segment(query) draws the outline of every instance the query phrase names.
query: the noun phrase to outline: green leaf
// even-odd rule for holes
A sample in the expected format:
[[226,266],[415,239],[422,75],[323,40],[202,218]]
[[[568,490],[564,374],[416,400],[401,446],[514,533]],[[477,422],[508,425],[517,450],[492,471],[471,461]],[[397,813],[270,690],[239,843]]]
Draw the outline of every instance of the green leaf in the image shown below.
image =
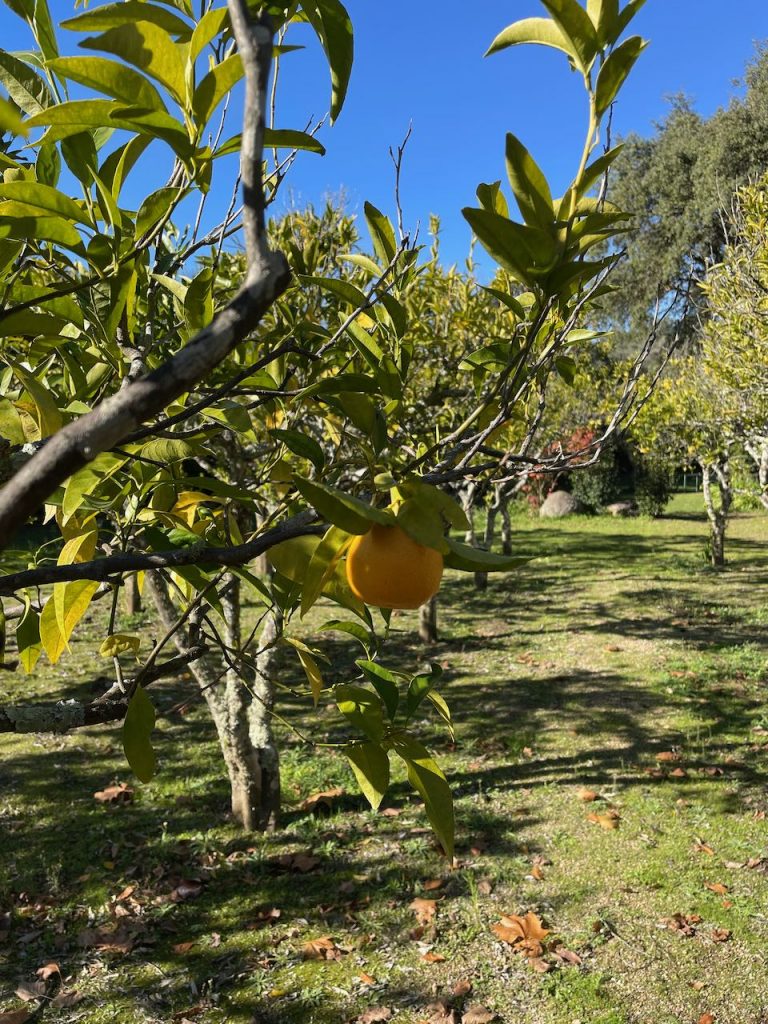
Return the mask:
[[494,287],[486,286],[482,286],[484,291],[490,294],[510,310],[519,320],[525,320],[525,310],[521,304],[510,294]]
[[320,155],[325,155],[326,150],[323,144],[313,136],[303,131],[287,129],[277,129],[265,128],[264,135],[264,142],[265,148],[288,149],[311,152]]
[[393,259],[397,249],[393,227],[388,218],[369,202],[364,203],[364,213],[376,255],[385,264],[389,264]]
[[468,572],[508,571],[519,567],[527,563],[530,559],[517,556],[511,556],[501,555],[468,545],[448,537],[447,542],[450,550],[444,559],[446,567]]
[[368,801],[374,811],[378,809],[389,785],[390,775],[389,759],[386,752],[378,743],[370,742],[350,744],[343,748],[343,752],[348,759],[362,793]]
[[302,11],[318,36],[328,59],[332,87],[330,113],[331,124],[337,119],[344,103],[352,68],[354,55],[354,39],[352,23],[344,6],[339,0],[302,0]]
[[54,103],[53,97],[45,81],[25,63],[13,54],[0,49],[0,82],[5,88],[11,98],[26,115],[37,114]]
[[384,725],[381,702],[378,696],[367,689],[349,684],[338,684],[334,690],[336,702],[340,711],[355,728],[363,732],[368,738],[376,743],[380,742],[384,735]]
[[213,318],[213,296],[212,292],[214,280],[213,270],[209,267],[204,267],[200,272],[191,282],[188,288],[184,303],[184,315],[186,326],[191,333],[195,333],[208,325]]
[[26,122],[26,127],[50,126],[44,137],[47,144],[106,126],[133,132],[149,134],[164,140],[183,158],[187,158],[193,151],[193,147],[182,124],[163,111],[149,111],[123,106],[119,101],[94,99],[65,102],[35,115]]
[[295,454],[310,461],[320,473],[325,463],[325,456],[322,448],[318,442],[313,438],[296,430],[288,430],[273,428],[269,432],[275,439],[281,442]]
[[42,645],[40,635],[40,614],[31,608],[29,598],[25,596],[25,611],[16,631],[16,641],[20,661],[26,673],[31,673],[34,669],[42,651]]
[[44,213],[54,214],[75,222],[85,224],[90,226],[90,222],[83,207],[57,189],[47,185],[29,181],[14,181],[0,184],[0,200],[14,200],[18,202],[27,204]]
[[374,661],[361,659],[356,661],[357,665],[377,691],[387,710],[390,720],[394,720],[398,707],[400,698],[399,689],[399,682],[403,677],[402,673],[393,672],[383,667]]
[[318,599],[325,586],[333,575],[340,560],[343,556],[352,538],[350,534],[332,525],[314,550],[307,568],[302,590],[301,607],[301,616],[304,617]]
[[125,653],[129,653],[137,655],[141,645],[141,638],[135,635],[115,633],[109,636],[103,641],[99,649],[99,655],[106,658],[113,658]]
[[344,633],[358,640],[363,647],[368,656],[372,645],[373,638],[370,632],[363,626],[359,623],[353,621],[341,620],[332,620],[325,623],[319,627],[319,631],[335,631]]
[[156,716],[154,708],[144,689],[139,685],[130,700],[123,725],[123,748],[130,767],[138,779],[146,784],[153,778],[156,768],[156,758],[151,742],[151,735],[154,728]]
[[541,0],[577,56],[577,65],[585,72],[589,69],[599,49],[599,45],[596,30],[588,14],[577,0]]
[[208,44],[229,26],[229,15],[228,10],[226,6],[207,11],[196,25],[190,41],[189,58],[189,63],[193,64]]
[[619,14],[618,21],[618,28],[616,34],[616,39],[622,34],[629,24],[644,5],[647,0],[630,0]]
[[372,524],[393,525],[394,517],[391,513],[367,504],[359,499],[323,484],[295,476],[295,485],[307,502],[311,504],[320,515],[334,525],[351,534],[363,534],[368,532]]
[[455,733],[451,714],[447,704],[440,694],[432,689],[427,695],[427,699],[434,705],[440,716],[444,721],[448,727],[451,739],[455,744]]
[[571,45],[555,22],[547,18],[535,17],[520,20],[509,26],[496,36],[485,55],[488,56],[512,46],[524,44],[537,44],[559,49],[575,59],[576,55]]
[[18,410],[14,404],[7,398],[0,397],[0,436],[13,444],[24,444],[26,440],[26,436],[24,432],[22,419]]
[[409,685],[406,698],[407,718],[411,718],[422,702],[429,694],[443,674],[441,666],[436,663],[430,663],[430,673],[420,673],[413,677]]
[[414,540],[418,543],[442,552],[446,552],[445,528],[439,506],[429,501],[428,497],[422,493],[418,493],[412,497],[407,498],[400,504],[397,514],[397,524]]
[[212,68],[195,89],[192,100],[192,107],[197,123],[198,129],[201,133],[223,98],[243,76],[244,72],[242,60],[238,53],[234,53]]
[[52,601],[48,603],[54,605],[58,629],[64,645],[68,645],[69,640],[75,628],[87,611],[92,599],[99,587],[99,582],[90,580],[76,580],[71,582],[54,584]]
[[649,43],[638,36],[634,36],[624,42],[613,51],[602,66],[598,76],[596,88],[596,112],[598,117],[602,116],[614,100],[640,55]]
[[301,283],[310,286],[316,286],[331,293],[354,308],[366,308],[369,304],[369,300],[365,293],[350,282],[336,278],[331,278],[303,275],[300,278]]
[[442,771],[426,749],[419,743],[407,737],[400,737],[394,743],[394,749],[406,764],[410,783],[423,799],[429,821],[441,844],[448,858],[452,860],[454,851],[454,818],[452,794]]
[[483,246],[496,261],[519,280],[527,284],[549,273],[558,261],[559,251],[557,244],[547,233],[528,226],[519,224],[497,214],[481,209],[465,208],[462,212]]
[[59,217],[31,216],[20,215],[20,211],[30,207],[8,201],[0,204],[0,239],[8,238],[25,241],[31,240],[51,242],[80,254],[84,253],[81,236],[71,223]]
[[608,46],[614,43],[618,36],[619,0],[587,0],[587,12],[597,32],[599,42],[601,46]]
[[478,200],[483,208],[491,212],[495,212],[506,218],[509,218],[509,209],[507,201],[501,190],[501,180],[489,184],[487,183],[481,183],[477,188],[476,193]]
[[85,48],[109,52],[142,71],[162,84],[179,103],[184,105],[186,96],[185,62],[183,58],[184,45],[175,42],[164,28],[145,20],[128,22],[124,20],[121,25],[110,28],[99,36],[86,38],[80,45]]
[[549,227],[554,219],[554,210],[551,192],[543,172],[523,144],[509,132],[506,139],[506,163],[508,175],[512,189],[523,217],[527,224],[540,227]]
[[0,97],[0,134],[8,133],[15,137],[27,135],[27,130],[22,121],[19,113],[16,107],[3,97]]
[[318,665],[314,657],[308,652],[297,648],[297,653],[309,683],[315,707],[317,706],[324,686],[322,675]]
[[578,189],[579,196],[584,195],[609,169],[615,160],[624,148],[623,143],[614,147],[598,158],[586,168],[581,178]]
[[189,36],[192,30],[189,24],[165,7],[141,0],[121,0],[121,2],[108,3],[61,22],[61,28],[78,31],[97,31],[121,27],[136,21],[150,22],[170,33],[184,37]]
[[35,375],[18,365],[9,362],[14,374],[27,392],[35,405],[40,436],[42,438],[55,434],[62,426],[63,420],[60,412],[49,389],[39,381]]
[[121,63],[106,58],[96,57],[64,57],[50,62],[48,66],[60,76],[76,82],[128,104],[134,106],[165,111],[165,106],[159,93],[143,75]]

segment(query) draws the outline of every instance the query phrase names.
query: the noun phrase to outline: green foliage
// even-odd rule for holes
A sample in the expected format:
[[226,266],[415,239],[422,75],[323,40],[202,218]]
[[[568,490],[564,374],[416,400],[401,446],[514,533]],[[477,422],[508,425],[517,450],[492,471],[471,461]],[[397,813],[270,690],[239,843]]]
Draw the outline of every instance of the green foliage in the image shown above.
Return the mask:
[[662,459],[644,457],[640,456],[635,463],[635,488],[634,497],[641,514],[656,518],[662,515],[672,496],[672,467]]

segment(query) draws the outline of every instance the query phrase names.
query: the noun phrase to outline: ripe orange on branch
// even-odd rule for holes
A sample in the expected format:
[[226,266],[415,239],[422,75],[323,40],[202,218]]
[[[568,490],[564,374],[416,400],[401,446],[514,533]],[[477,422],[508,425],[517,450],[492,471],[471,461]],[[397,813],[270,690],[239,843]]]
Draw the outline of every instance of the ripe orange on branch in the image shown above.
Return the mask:
[[387,526],[375,524],[366,534],[356,537],[349,549],[346,564],[347,579],[353,593],[367,604],[388,609],[415,609],[426,602],[438,592],[443,572],[443,557],[441,553],[414,540],[399,526]]

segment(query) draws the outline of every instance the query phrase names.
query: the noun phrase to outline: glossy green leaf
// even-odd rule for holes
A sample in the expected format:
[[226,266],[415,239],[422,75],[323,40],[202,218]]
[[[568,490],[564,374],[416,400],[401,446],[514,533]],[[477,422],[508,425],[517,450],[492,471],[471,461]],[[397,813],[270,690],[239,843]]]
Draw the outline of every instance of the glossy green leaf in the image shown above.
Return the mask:
[[596,30],[601,46],[608,46],[615,42],[618,34],[619,22],[619,0],[587,0],[587,11]]
[[61,427],[63,423],[62,416],[50,391],[33,373],[18,365],[8,362],[15,375],[29,395],[35,406],[37,420],[41,438],[55,434]]
[[287,149],[305,151],[325,156],[326,150],[323,144],[313,136],[302,131],[287,129],[277,129],[265,128],[264,135],[264,148]]
[[54,103],[53,97],[48,86],[42,78],[23,61],[13,54],[0,49],[0,82],[5,88],[9,95],[24,113],[31,116],[40,112]]
[[333,575],[351,540],[351,534],[332,525],[314,550],[305,574],[302,591],[301,606],[301,617],[305,616],[318,599],[325,586]]
[[239,54],[235,53],[227,57],[220,63],[215,65],[201,81],[194,91],[192,102],[192,109],[196,119],[199,132],[203,130],[223,98],[243,76],[244,72],[242,60]]
[[618,17],[618,29],[616,35],[617,39],[619,35],[621,35],[639,11],[645,5],[646,0],[630,0],[621,11]]
[[555,48],[564,52],[575,59],[576,53],[571,45],[555,22],[548,18],[534,17],[520,20],[507,27],[495,37],[485,56],[496,53],[512,46],[526,44],[537,44]]
[[119,27],[134,21],[148,21],[175,35],[188,36],[192,30],[189,24],[166,7],[143,0],[121,0],[121,2],[109,3],[85,11],[79,15],[61,22],[61,27],[68,30],[85,31],[98,31]]
[[0,184],[0,201],[12,200],[26,204],[45,214],[53,214],[75,222],[90,225],[90,221],[82,205],[77,203],[66,195],[55,188],[47,185],[29,181],[14,181]]
[[385,668],[374,661],[361,659],[355,662],[374,688],[383,702],[391,721],[395,719],[400,699],[399,685],[404,677],[402,673],[394,672]]
[[102,643],[99,649],[99,655],[106,658],[113,658],[125,653],[129,653],[137,655],[141,645],[141,638],[135,635],[116,633],[108,636]]
[[162,84],[179,103],[184,104],[186,96],[185,62],[184,45],[174,41],[165,29],[149,21],[125,21],[119,25],[108,29],[99,36],[86,38],[80,45],[87,49],[109,52],[142,71]]
[[542,171],[524,145],[512,134],[508,133],[506,139],[506,163],[509,180],[522,215],[527,224],[540,227],[548,227],[554,219],[554,209],[550,188]]
[[19,113],[16,107],[3,97],[0,97],[0,134],[8,133],[14,137],[27,135],[27,130],[23,123]]
[[361,687],[349,684],[340,684],[335,687],[334,693],[339,710],[356,729],[362,732],[375,743],[379,743],[383,737],[385,732],[382,710],[382,704],[377,694]]
[[308,286],[315,286],[332,294],[353,307],[363,309],[368,306],[369,300],[365,293],[350,282],[339,278],[327,278],[307,275],[299,277],[302,283]]
[[648,44],[640,36],[634,36],[624,42],[613,51],[602,66],[597,79],[595,104],[597,115],[601,116],[609,108],[642,52]]
[[23,616],[16,629],[16,643],[20,662],[26,673],[32,673],[42,652],[42,645],[40,635],[40,614],[32,609],[29,598],[25,596],[25,610]]
[[555,22],[569,43],[572,50],[577,56],[577,63],[583,71],[588,70],[594,60],[599,48],[596,30],[589,16],[578,0],[541,0]]
[[332,620],[325,623],[319,627],[319,631],[334,631],[344,633],[358,640],[363,647],[367,655],[370,655],[370,650],[374,639],[369,631],[359,623],[353,621],[343,620]]
[[373,523],[391,525],[395,522],[392,513],[370,505],[357,498],[318,482],[296,477],[295,482],[297,488],[304,498],[321,516],[334,525],[351,534],[366,534]]
[[188,288],[184,303],[184,315],[186,326],[191,333],[195,333],[208,325],[213,318],[213,289],[214,277],[211,268],[205,266],[191,282]]
[[483,208],[489,211],[494,212],[506,218],[509,218],[509,208],[506,198],[501,190],[501,180],[491,183],[481,183],[477,188],[476,193],[478,200]]
[[618,156],[624,148],[624,144],[619,144],[608,151],[591,163],[587,167],[582,175],[579,185],[578,192],[580,196],[586,193],[610,168]]
[[406,764],[410,783],[423,799],[429,821],[448,858],[452,860],[454,849],[454,816],[452,795],[444,774],[426,749],[418,742],[408,737],[399,737],[393,744],[394,749]]
[[373,809],[377,811],[389,786],[390,774],[389,758],[386,752],[378,743],[370,742],[349,744],[343,748],[343,752],[349,761],[361,791]]
[[209,43],[223,32],[229,25],[229,15],[227,7],[223,6],[209,10],[202,16],[195,27],[190,41],[189,58],[190,63],[194,63]]
[[324,686],[322,674],[315,658],[309,652],[297,649],[298,656],[310,686],[311,691],[315,707],[317,706]]
[[106,58],[78,56],[80,57],[63,57],[50,62],[48,66],[57,74],[64,78],[74,81],[129,105],[151,109],[165,110],[165,106],[159,93],[146,77],[128,66]]
[[320,473],[325,463],[325,455],[321,446],[314,438],[297,430],[287,430],[275,428],[269,431],[275,439],[286,445],[289,450],[300,457],[309,460]]
[[145,784],[152,780],[156,770],[156,758],[151,742],[151,737],[155,724],[155,710],[143,687],[138,686],[130,700],[124,721],[122,733],[124,751],[129,764],[136,777]]
[[441,666],[436,663],[430,663],[430,673],[419,673],[411,679],[406,697],[406,709],[409,720],[440,679],[443,673]]
[[188,157],[194,149],[182,124],[168,114],[161,111],[146,111],[139,108],[124,107],[119,101],[93,99],[64,102],[37,114],[26,122],[27,127],[50,126],[44,137],[48,144],[82,133],[107,126],[133,132],[143,132],[164,140],[183,158]]
[[346,10],[340,0],[302,0],[302,10],[307,20],[312,26],[319,38],[328,60],[332,86],[330,116],[332,123],[336,120],[343,106],[353,65],[354,51],[354,37],[352,23]]
[[16,204],[12,201],[0,202],[0,239],[8,238],[25,241],[32,240],[39,242],[51,242],[80,254],[84,252],[81,236],[71,223],[61,217],[53,217],[26,215],[17,212],[25,207],[20,204]]
[[393,227],[388,218],[369,202],[364,203],[364,213],[376,255],[385,265],[390,263],[394,257],[397,249]]
[[99,582],[90,580],[76,580],[71,582],[54,584],[52,604],[55,608],[56,621],[63,644],[68,645],[69,640],[78,623],[86,613],[95,594],[99,587]]
[[447,541],[450,551],[444,558],[445,565],[450,568],[470,572],[509,571],[528,563],[530,559],[517,556],[511,556],[501,555],[465,544],[449,537]]
[[557,244],[547,233],[509,220],[497,214],[481,209],[465,208],[462,212],[483,246],[496,261],[522,282],[529,283],[549,273],[557,263],[559,252]]

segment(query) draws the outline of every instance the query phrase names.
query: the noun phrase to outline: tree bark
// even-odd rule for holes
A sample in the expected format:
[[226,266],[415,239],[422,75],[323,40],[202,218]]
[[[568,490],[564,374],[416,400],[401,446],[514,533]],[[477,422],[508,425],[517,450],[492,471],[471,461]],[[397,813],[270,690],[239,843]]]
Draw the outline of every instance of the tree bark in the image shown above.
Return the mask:
[[423,643],[427,645],[431,645],[438,642],[439,638],[438,629],[438,595],[435,595],[426,603],[419,608],[419,636]]
[[758,475],[759,489],[759,499],[764,508],[768,509],[768,438],[760,438],[750,441],[745,444],[745,449],[748,455],[752,458],[756,465]]
[[126,615],[134,615],[139,613],[142,609],[141,598],[136,575],[133,574],[124,578],[123,601],[124,611]]
[[511,518],[509,508],[509,495],[503,491],[500,511],[502,520],[501,539],[501,550],[503,554],[508,556],[512,554],[512,529]]
[[[725,537],[733,496],[729,459],[724,458],[718,462],[708,462],[703,465],[703,495],[710,526],[710,560],[713,567],[722,568],[725,564]],[[718,490],[718,498],[715,497],[714,488]]]

